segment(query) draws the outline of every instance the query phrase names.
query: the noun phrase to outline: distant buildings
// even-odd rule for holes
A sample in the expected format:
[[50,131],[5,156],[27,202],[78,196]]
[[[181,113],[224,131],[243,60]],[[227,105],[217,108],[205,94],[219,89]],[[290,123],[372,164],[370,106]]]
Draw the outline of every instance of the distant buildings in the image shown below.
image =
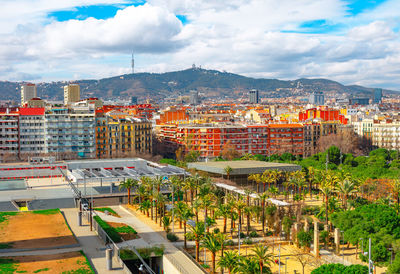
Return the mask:
[[80,86],[77,84],[70,84],[65,86],[64,87],[64,105],[69,105],[72,103],[74,103],[80,101]]
[[37,89],[35,84],[24,84],[22,85],[21,86],[21,106],[24,106],[30,99],[38,97],[37,96]]
[[198,105],[200,102],[200,100],[198,92],[199,91],[193,90],[190,91],[190,95],[189,104],[192,105]]
[[371,99],[367,98],[354,98],[350,100],[351,104],[364,105],[369,105],[369,100]]
[[324,105],[325,101],[323,92],[314,92],[310,94],[309,99],[309,103],[317,106],[321,106]]
[[138,98],[136,96],[132,96],[131,99],[131,104],[134,105],[138,104]]
[[378,88],[377,88],[375,89],[374,90],[373,103],[376,104],[377,104],[381,103],[383,94],[382,89]]
[[249,103],[252,104],[258,104],[259,102],[259,91],[255,89],[253,89],[249,91]]

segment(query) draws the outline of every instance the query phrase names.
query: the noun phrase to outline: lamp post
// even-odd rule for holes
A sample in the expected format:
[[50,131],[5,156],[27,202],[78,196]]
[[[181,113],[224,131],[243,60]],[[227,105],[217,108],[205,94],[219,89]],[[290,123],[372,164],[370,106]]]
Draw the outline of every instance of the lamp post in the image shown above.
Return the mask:
[[344,231],[340,231],[342,234],[342,242],[343,240],[342,249],[342,253],[343,265],[344,263]]
[[279,243],[279,274],[280,274],[281,268],[281,246]]
[[172,233],[174,233],[174,186],[172,183]]
[[289,258],[290,257],[286,257],[285,260],[285,274],[287,274],[287,262]]

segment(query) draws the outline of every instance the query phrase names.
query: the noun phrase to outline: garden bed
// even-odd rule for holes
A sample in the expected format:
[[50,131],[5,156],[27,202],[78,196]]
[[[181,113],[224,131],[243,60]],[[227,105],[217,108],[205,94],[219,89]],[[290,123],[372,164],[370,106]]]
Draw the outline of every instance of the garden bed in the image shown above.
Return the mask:
[[47,255],[28,256],[8,257],[0,258],[0,273],[95,273],[91,267],[86,257],[83,252],[70,252],[66,253]]
[[54,209],[50,210],[44,210],[25,212],[0,212],[0,248],[5,249],[20,249],[43,248],[50,248],[76,244],[78,243],[66,223],[64,217],[58,209]]
[[120,242],[139,238],[136,231],[135,231],[132,227],[122,223],[107,222],[103,220],[98,216],[95,216],[94,219],[99,225],[115,243],[119,243]]

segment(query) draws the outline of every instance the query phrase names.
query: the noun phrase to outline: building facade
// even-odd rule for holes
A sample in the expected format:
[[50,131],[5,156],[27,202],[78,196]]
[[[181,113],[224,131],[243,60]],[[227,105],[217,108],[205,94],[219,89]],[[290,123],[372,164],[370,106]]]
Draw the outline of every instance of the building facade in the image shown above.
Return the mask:
[[21,106],[23,106],[30,100],[37,97],[37,89],[35,84],[30,84],[32,83],[28,84],[21,85]]
[[255,89],[253,89],[249,91],[249,103],[252,104],[258,104],[259,102],[259,91]]
[[81,101],[80,100],[80,86],[77,84],[70,84],[65,86],[64,87],[64,105],[69,105],[73,103]]

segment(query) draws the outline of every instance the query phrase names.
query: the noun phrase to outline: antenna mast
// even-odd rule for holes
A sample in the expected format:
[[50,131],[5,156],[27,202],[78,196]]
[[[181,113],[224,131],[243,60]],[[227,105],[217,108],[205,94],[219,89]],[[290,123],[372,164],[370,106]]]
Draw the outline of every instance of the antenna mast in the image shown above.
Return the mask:
[[135,72],[135,57],[133,55],[133,51],[132,53],[132,64],[131,62],[132,68],[132,74],[136,73]]

